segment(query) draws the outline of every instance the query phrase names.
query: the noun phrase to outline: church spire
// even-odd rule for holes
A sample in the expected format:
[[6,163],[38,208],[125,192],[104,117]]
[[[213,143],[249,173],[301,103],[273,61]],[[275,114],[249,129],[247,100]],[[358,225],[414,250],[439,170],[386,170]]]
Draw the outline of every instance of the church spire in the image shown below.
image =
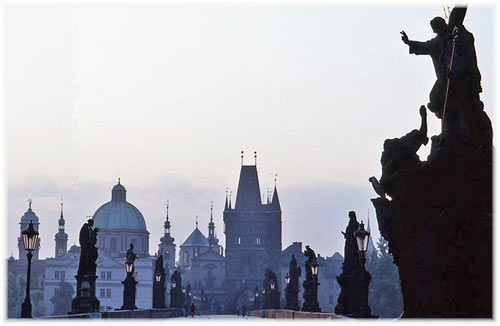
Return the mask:
[[164,234],[167,235],[167,234],[170,235],[170,231],[171,225],[169,219],[169,200],[167,200],[166,213],[166,220],[164,224]]
[[58,231],[55,236],[55,258],[59,257],[67,252],[67,244],[68,236],[65,232],[65,222],[63,214],[63,198],[61,198],[61,203],[60,205],[61,209],[60,213],[60,217],[58,221]]
[[214,245],[215,233],[215,225],[213,221],[213,202],[211,202],[211,212],[210,221],[208,225],[208,233],[209,247],[211,247]]
[[61,205],[60,217],[58,222],[59,226],[59,230],[63,230],[64,233],[65,225],[65,221],[63,215],[63,198],[61,198],[61,202],[60,207]]

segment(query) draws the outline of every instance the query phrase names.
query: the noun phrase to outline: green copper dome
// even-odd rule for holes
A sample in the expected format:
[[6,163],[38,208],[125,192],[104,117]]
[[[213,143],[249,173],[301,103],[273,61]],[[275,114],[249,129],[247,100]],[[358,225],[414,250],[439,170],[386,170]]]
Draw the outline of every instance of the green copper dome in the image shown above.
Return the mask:
[[102,205],[93,215],[94,225],[96,227],[103,230],[142,230],[146,231],[146,226],[144,218],[140,211],[133,205],[126,201],[126,189],[119,183],[112,188],[112,200]]

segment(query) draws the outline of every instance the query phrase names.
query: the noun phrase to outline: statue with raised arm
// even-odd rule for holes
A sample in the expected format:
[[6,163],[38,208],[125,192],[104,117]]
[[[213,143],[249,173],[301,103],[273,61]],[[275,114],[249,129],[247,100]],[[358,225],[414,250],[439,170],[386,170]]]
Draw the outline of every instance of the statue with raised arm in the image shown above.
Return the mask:
[[429,55],[432,60],[437,79],[430,93],[430,101],[428,105],[429,110],[441,118],[446,86],[446,66],[443,60],[443,55],[449,39],[448,26],[443,18],[439,17],[435,17],[430,22],[431,27],[436,36],[432,39],[425,42],[414,41],[409,39],[405,31],[401,31],[402,41],[409,46],[409,50],[410,54],[421,55]]

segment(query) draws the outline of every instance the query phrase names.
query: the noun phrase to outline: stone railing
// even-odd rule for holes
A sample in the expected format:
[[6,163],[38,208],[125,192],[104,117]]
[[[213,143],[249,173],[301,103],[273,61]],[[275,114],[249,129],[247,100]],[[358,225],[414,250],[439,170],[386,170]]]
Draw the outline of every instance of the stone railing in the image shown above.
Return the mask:
[[124,319],[137,318],[146,319],[169,318],[182,317],[183,315],[182,309],[175,308],[173,309],[148,309],[126,310],[119,310],[98,312],[81,314],[62,315],[56,316],[50,316],[42,317],[39,319],[66,318],[78,318],[101,319],[108,319],[115,318]]
[[291,319],[297,319],[301,318],[310,319],[337,319],[346,318],[345,316],[337,315],[333,313],[308,312],[302,311],[297,311],[281,309],[263,309],[261,310],[254,310],[249,312],[249,315],[252,316],[264,318]]

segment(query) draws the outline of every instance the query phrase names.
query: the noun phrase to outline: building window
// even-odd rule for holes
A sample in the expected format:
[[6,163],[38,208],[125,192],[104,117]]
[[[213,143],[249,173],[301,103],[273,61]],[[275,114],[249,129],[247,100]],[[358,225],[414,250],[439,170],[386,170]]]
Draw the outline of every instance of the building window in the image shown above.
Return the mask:
[[110,276],[112,275],[110,270],[109,272],[108,270],[107,275],[107,279],[110,280],[111,280],[112,277]]
[[117,239],[113,238],[111,239],[110,240],[110,252],[116,252],[117,250]]
[[111,289],[106,289],[106,296],[107,298],[111,298]]
[[107,278],[105,277],[106,275],[107,274],[103,271],[101,271],[101,279],[104,280]]
[[240,245],[241,245],[241,239],[239,236],[237,239],[237,244]]
[[65,271],[60,271],[60,277],[63,281],[65,278]]
[[105,289],[100,289],[100,296],[101,298],[105,297],[106,292]]
[[59,279],[60,278],[60,274],[59,271],[55,271],[55,279]]
[[334,303],[334,299],[333,295],[330,295],[329,298],[329,304],[333,304]]
[[184,252],[184,258],[183,256],[184,260],[184,264],[187,264],[189,259],[188,260],[189,256],[188,252]]
[[257,245],[261,245],[261,238],[259,237],[256,238],[256,243]]
[[329,282],[329,287],[331,290],[334,286],[334,282],[335,281],[331,280]]

